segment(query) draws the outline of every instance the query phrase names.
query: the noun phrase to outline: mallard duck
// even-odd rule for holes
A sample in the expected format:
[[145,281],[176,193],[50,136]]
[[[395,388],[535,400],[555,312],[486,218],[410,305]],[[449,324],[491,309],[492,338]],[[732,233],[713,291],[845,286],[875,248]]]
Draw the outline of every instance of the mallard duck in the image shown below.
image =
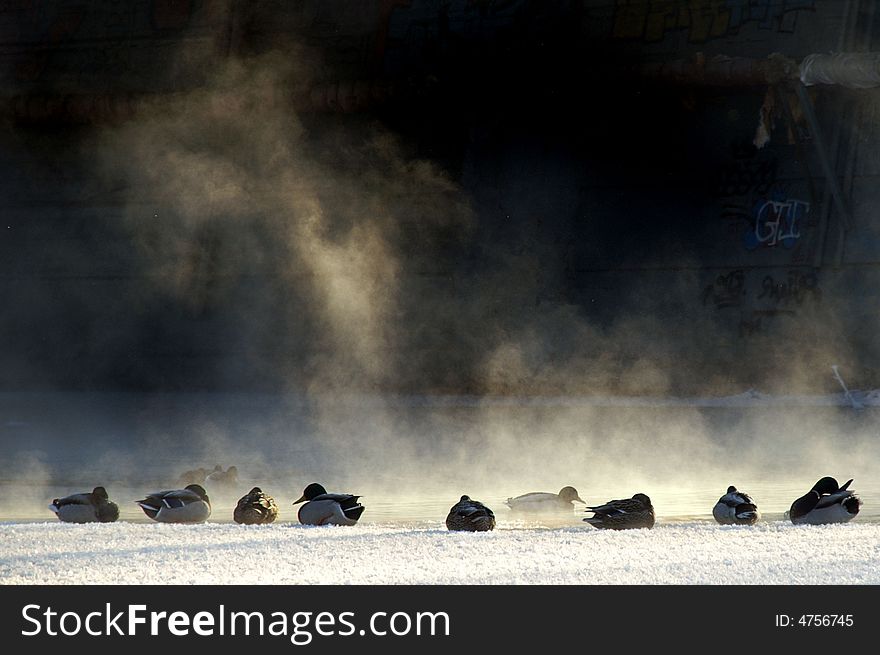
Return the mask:
[[142,500],[136,502],[143,510],[148,517],[159,522],[178,523],[200,523],[206,521],[211,513],[211,506],[209,498],[204,488],[197,484],[191,484],[180,490],[171,490],[152,493]]
[[576,489],[570,485],[561,489],[558,494],[546,492],[534,492],[507,499],[506,503],[513,511],[534,512],[572,511],[574,502],[586,503],[580,498]]
[[254,487],[248,494],[239,499],[233,515],[235,522],[248,525],[267,524],[274,522],[278,514],[278,509],[274,499],[258,487]]
[[794,501],[789,512],[789,518],[793,524],[815,524],[844,523],[853,519],[859,512],[862,501],[854,492],[848,489],[853,480],[851,479],[841,487],[833,477],[822,477],[807,494]]
[[305,488],[302,497],[293,503],[294,505],[305,502],[298,510],[298,518],[301,524],[308,525],[355,525],[364,511],[364,506],[358,502],[359,496],[347,494],[340,494],[328,493],[324,487],[317,483],[312,483]]
[[735,486],[729,486],[725,495],[720,498],[713,509],[713,516],[719,524],[753,525],[759,519],[760,515],[756,506],[750,496],[737,490]]
[[104,487],[99,486],[94,488],[92,492],[75,494],[53,500],[49,507],[62,522],[84,523],[93,522],[115,522],[119,516],[118,506],[110,500]]
[[655,521],[654,509],[648,496],[642,493],[638,493],[629,499],[612,500],[600,506],[588,508],[587,512],[593,512],[595,516],[582,519],[597,528],[618,530],[623,529],[652,528]]
[[446,518],[446,527],[452,531],[467,531],[476,532],[493,530],[495,526],[495,517],[493,511],[480,502],[472,499],[466,495],[462,495],[458,503],[452,506]]

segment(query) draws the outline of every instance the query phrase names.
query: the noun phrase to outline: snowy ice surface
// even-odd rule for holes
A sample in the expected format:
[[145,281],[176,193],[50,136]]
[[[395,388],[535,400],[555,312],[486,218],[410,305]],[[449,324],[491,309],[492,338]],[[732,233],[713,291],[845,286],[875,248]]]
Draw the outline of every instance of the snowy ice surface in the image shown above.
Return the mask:
[[438,523],[410,526],[372,524],[349,527],[307,527],[287,522],[268,526],[241,526],[233,524],[171,525],[123,522],[112,524],[0,523],[0,584],[795,584],[880,584],[880,524],[857,521],[846,525],[795,526],[781,520],[750,526],[719,526],[705,520],[658,525],[652,530],[600,531],[587,526],[497,529],[489,533],[451,533]]

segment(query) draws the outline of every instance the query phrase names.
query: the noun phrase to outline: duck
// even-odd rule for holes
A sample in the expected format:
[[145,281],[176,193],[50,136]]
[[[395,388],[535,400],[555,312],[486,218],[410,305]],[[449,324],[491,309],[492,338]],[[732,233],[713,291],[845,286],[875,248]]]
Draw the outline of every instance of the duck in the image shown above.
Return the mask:
[[822,477],[812,488],[808,493],[794,501],[789,511],[789,518],[793,524],[809,524],[816,525],[820,524],[843,523],[850,521],[859,513],[862,502],[855,492],[847,488],[854,481],[850,479],[841,487],[833,477]]
[[491,509],[480,502],[472,499],[464,494],[457,503],[451,507],[446,519],[446,525],[449,531],[461,531],[480,532],[493,530],[495,526],[495,516]]
[[149,494],[146,498],[135,502],[140,506],[148,517],[158,522],[171,523],[201,523],[207,520],[211,513],[211,507],[210,500],[205,489],[199,484],[190,484],[183,489],[162,491]]
[[352,526],[356,524],[366,508],[357,501],[361,496],[346,494],[328,493],[320,483],[312,483],[305,488],[301,497],[292,504],[305,503],[298,509],[298,519],[302,525],[337,525]]
[[273,497],[269,496],[258,487],[254,487],[246,495],[239,499],[233,513],[234,521],[239,524],[252,525],[268,524],[274,522],[278,514],[278,508]]
[[753,525],[759,520],[760,514],[752,499],[748,494],[738,491],[734,485],[727,488],[727,492],[720,498],[713,508],[713,516],[718,523],[724,525]]
[[588,508],[587,512],[593,512],[594,516],[582,519],[594,527],[602,529],[612,529],[616,530],[627,529],[652,528],[655,522],[654,509],[648,496],[642,493],[638,493],[629,499],[612,500],[602,505]]
[[107,492],[103,486],[96,486],[92,492],[80,493],[54,499],[49,507],[62,522],[80,523],[99,522],[115,522],[119,517],[119,510],[117,505],[109,499]]
[[223,471],[221,466],[217,465],[214,470],[207,477],[207,481],[215,484],[228,485],[233,485],[238,483],[238,474],[236,466],[229,466],[227,470]]
[[586,506],[586,502],[581,499],[576,489],[571,486],[565,486],[557,494],[546,492],[533,492],[510,498],[504,503],[514,511],[531,512],[572,511],[574,502],[580,502]]

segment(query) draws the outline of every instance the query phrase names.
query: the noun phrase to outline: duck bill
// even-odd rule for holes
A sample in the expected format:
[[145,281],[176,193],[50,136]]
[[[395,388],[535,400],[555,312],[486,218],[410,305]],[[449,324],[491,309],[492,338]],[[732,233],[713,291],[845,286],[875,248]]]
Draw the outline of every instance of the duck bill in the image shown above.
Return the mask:
[[305,496],[303,494],[298,500],[291,504],[295,505],[298,504],[307,500]]
[[585,505],[587,505],[586,504],[585,500],[584,502],[579,496],[575,498],[574,497],[573,502],[579,502]]

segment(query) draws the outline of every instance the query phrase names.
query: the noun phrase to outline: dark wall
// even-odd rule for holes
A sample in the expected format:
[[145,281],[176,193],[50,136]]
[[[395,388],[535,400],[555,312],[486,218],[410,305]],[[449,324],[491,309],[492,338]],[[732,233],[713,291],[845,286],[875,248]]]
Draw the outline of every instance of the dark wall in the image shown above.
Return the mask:
[[[645,64],[723,55],[762,60],[775,51],[797,61],[810,52],[871,49],[875,31],[871,2],[713,2],[605,1],[557,2],[179,2],[157,0],[141,3],[29,3],[0,9],[2,105],[0,279],[5,304],[0,325],[0,383],[4,388],[305,389],[328,385],[393,391],[707,393],[745,389],[834,390],[829,365],[840,364],[856,386],[876,386],[880,372],[873,306],[879,236],[875,221],[877,93],[828,87],[811,91],[850,217],[835,212],[817,155],[816,138],[790,88],[671,83],[644,73]],[[767,142],[756,148],[756,132],[765,124]]]

